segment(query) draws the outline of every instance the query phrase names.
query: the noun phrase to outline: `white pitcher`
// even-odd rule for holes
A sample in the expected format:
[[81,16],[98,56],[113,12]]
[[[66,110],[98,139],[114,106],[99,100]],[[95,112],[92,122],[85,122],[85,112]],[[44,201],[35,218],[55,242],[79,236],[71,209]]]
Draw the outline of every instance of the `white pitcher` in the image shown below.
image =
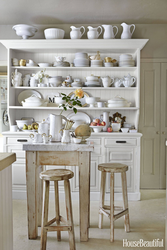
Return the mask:
[[66,117],[65,117],[61,115],[50,114],[50,135],[52,136],[51,141],[61,141],[61,135],[62,123],[62,119],[66,120],[67,121]]
[[[135,25],[133,24],[129,25],[125,23],[122,23],[121,26],[123,27],[123,31],[121,35],[121,39],[131,39],[132,35],[133,34],[135,29]],[[130,28],[133,27],[133,29]]]
[[[103,27],[99,26],[96,28],[94,28],[90,26],[86,27],[90,30],[87,32],[87,35],[88,39],[97,39],[100,35],[102,32],[102,28]],[[98,30],[98,29],[100,29],[99,33]]]
[[[118,32],[118,27],[117,26],[107,25],[102,25],[102,26],[104,29],[103,39],[114,39]],[[114,35],[114,27],[116,30]]]
[[[77,28],[74,26],[69,27],[73,30],[70,32],[70,35],[71,39],[80,39],[83,35],[85,32],[85,28],[86,27],[82,26],[78,28]],[[81,29],[83,29],[83,32],[81,32]]]
[[105,113],[104,111],[102,115],[100,115],[100,119],[101,119],[107,124],[103,127],[103,131],[106,132],[108,127],[109,127],[109,112],[105,111]]

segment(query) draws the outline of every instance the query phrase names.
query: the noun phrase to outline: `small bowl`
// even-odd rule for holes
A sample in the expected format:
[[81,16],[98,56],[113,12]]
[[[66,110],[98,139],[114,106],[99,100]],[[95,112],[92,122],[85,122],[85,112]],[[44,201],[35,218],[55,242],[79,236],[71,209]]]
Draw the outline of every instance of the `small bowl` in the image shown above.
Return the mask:
[[16,35],[20,36],[24,39],[28,39],[28,37],[31,37],[35,35],[35,32],[39,31],[33,26],[28,25],[24,24],[19,24],[12,27],[12,29],[16,31]]
[[121,131],[124,133],[128,133],[129,132],[129,128],[121,128]]
[[44,30],[45,39],[63,39],[65,34],[65,31],[61,29],[53,28],[49,28]]
[[78,144],[81,143],[82,139],[80,138],[73,138],[74,143]]
[[27,120],[16,120],[16,123],[19,129],[22,129],[25,123],[26,126],[27,124],[27,126],[32,124],[33,120],[34,119],[31,119]]

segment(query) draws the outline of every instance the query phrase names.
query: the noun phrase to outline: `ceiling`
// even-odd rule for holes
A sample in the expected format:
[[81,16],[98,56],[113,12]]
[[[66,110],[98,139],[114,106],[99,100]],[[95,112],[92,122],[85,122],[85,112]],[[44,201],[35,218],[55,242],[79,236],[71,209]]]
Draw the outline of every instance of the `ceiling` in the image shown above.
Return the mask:
[[71,0],[73,1],[65,0],[20,0],[1,0],[0,13],[0,25],[21,24],[21,23],[28,24],[38,24],[36,25],[45,24],[61,24],[65,23],[82,24],[96,23],[107,24],[121,23],[123,22],[139,24],[167,24],[167,0],[83,0],[85,1],[77,0]]

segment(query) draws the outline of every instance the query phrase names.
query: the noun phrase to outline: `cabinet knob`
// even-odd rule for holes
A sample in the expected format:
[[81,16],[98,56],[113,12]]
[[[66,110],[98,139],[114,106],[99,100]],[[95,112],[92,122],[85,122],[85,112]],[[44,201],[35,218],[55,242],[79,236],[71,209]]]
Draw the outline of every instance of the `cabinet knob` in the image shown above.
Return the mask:
[[159,134],[159,131],[156,131],[156,134]]

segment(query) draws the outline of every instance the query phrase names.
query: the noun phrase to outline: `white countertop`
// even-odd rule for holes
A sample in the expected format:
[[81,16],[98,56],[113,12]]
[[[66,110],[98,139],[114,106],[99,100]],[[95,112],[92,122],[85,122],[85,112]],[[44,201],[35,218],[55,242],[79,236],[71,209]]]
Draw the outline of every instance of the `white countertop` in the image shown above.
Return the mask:
[[51,142],[46,144],[40,143],[24,143],[23,146],[23,150],[28,151],[93,151],[94,149],[94,148],[93,144],[79,144],[69,143],[67,144],[59,142]]
[[11,165],[12,163],[16,161],[16,154],[14,153],[0,153],[0,171]]

